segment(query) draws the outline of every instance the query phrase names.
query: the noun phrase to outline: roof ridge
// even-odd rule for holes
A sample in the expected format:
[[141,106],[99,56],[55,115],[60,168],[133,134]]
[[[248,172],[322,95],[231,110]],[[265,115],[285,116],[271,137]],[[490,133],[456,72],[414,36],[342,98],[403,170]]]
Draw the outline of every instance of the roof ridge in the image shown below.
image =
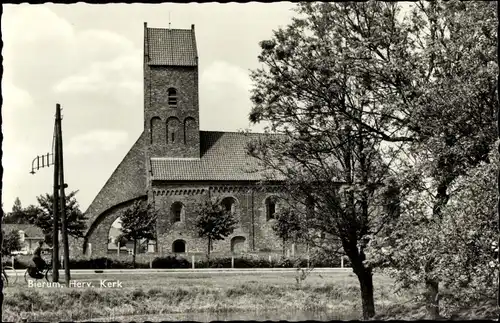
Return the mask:
[[172,28],[168,28],[152,27],[147,27],[147,29],[155,30],[172,31],[191,31],[191,29],[186,29]]
[[194,161],[201,160],[201,158],[199,157],[188,157],[184,158],[180,157],[150,157],[151,160],[172,160],[189,161]]
[[231,131],[227,131],[209,130],[200,130],[200,132],[205,132],[205,133],[209,132],[214,133],[227,133],[244,134],[267,134],[269,133],[259,132],[249,132]]

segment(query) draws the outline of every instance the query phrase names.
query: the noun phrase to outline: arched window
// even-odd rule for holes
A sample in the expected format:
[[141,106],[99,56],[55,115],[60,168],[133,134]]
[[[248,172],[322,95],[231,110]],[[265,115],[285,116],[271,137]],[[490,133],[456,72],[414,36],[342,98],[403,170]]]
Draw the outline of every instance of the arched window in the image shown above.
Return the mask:
[[168,103],[169,107],[176,107],[177,105],[177,92],[175,88],[169,88],[168,91]]
[[265,203],[266,207],[266,218],[267,220],[274,219],[276,218],[277,202],[277,198],[273,196],[267,198]]
[[246,238],[241,236],[237,236],[231,239],[231,252],[235,253],[239,253],[244,252],[246,248],[245,247]]
[[236,202],[235,198],[231,197],[226,197],[221,201],[221,205],[223,206],[225,210],[234,214],[236,210]]
[[171,207],[171,217],[172,223],[181,222],[184,220],[184,207],[182,203],[178,202],[174,202]]
[[153,117],[151,120],[150,128],[151,134],[150,132],[151,138],[151,144],[155,143],[159,143],[161,140],[162,135],[161,134],[161,119],[158,117]]
[[180,140],[179,131],[179,121],[180,120],[175,117],[169,117],[167,120],[167,143],[174,143]]
[[172,252],[177,253],[185,253],[186,251],[186,244],[184,240],[175,240],[172,245]]

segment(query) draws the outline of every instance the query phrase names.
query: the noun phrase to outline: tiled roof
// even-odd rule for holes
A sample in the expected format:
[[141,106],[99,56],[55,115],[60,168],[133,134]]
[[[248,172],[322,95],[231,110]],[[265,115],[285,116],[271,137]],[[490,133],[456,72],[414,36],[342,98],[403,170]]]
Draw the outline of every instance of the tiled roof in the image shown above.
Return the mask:
[[6,234],[7,233],[11,231],[20,231],[20,230],[24,231],[26,239],[27,238],[34,238],[32,239],[44,238],[44,234],[40,228],[34,225],[28,224],[5,224],[4,223],[3,228]]
[[197,53],[194,29],[171,29],[147,28],[147,36],[145,40],[146,42],[149,58],[148,65],[154,65],[183,66],[197,66]]
[[271,177],[271,173],[264,172],[260,169],[259,164],[257,159],[248,155],[246,151],[246,145],[248,141],[266,135],[253,133],[249,134],[230,132],[222,132],[200,131],[200,142],[201,158],[195,159],[151,158],[151,164],[153,176],[153,180],[172,180],[193,181],[224,180],[231,181],[256,181],[268,179],[279,180],[284,179],[275,175]]

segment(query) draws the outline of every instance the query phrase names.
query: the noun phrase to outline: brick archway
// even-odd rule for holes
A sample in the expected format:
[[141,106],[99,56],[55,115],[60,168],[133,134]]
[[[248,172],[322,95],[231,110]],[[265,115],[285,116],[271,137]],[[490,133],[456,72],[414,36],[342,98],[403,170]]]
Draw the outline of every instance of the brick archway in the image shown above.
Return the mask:
[[88,244],[91,244],[92,257],[97,256],[106,256],[108,248],[108,235],[112,224],[116,219],[120,217],[122,211],[131,205],[136,201],[141,200],[146,200],[148,196],[142,196],[121,203],[110,208],[99,215],[89,227],[83,243],[83,252],[85,255],[88,251]]

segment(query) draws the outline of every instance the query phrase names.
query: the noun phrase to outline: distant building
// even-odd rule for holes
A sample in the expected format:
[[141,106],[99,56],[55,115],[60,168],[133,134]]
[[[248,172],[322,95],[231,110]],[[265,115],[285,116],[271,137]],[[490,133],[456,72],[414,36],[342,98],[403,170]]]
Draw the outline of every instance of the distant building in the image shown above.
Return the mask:
[[[158,251],[178,253],[189,252],[205,252],[206,241],[197,237],[195,232],[186,227],[187,219],[194,216],[193,211],[196,204],[206,198],[220,197],[227,209],[234,213],[239,223],[235,231],[223,241],[214,242],[213,251],[240,253],[248,251],[273,250],[282,250],[282,242],[275,235],[272,229],[272,223],[278,208],[280,178],[269,182],[265,173],[260,170],[256,159],[245,153],[248,140],[257,139],[265,134],[245,134],[233,132],[211,131],[199,131],[198,57],[194,25],[188,30],[177,29],[148,28],[145,22],[144,29],[144,131],[97,195],[85,213],[89,222],[84,241],[73,242],[73,246],[79,248],[80,252],[95,255],[105,255],[112,246],[108,238],[112,223],[118,218],[123,210],[139,200],[153,202],[161,215],[157,227],[158,242],[147,247],[148,251],[154,251],[154,245],[158,246]],[[263,188],[258,183],[264,180],[268,183]]]
[[19,233],[22,247],[20,251],[21,254],[32,254],[37,247],[39,241],[44,241],[45,239],[44,235],[42,231],[39,227],[29,224],[4,224],[3,228],[6,234],[12,231],[16,231]]

